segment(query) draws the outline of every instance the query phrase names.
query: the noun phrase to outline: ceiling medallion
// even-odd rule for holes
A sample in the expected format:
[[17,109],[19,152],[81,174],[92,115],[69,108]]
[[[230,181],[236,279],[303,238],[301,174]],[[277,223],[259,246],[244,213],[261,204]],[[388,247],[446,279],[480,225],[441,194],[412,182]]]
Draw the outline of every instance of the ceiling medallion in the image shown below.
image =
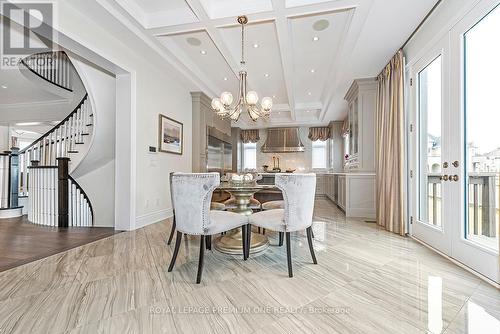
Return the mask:
[[222,118],[229,118],[233,121],[237,122],[242,112],[246,111],[252,120],[255,121],[261,117],[267,117],[270,115],[273,103],[272,99],[269,97],[264,97],[259,105],[258,101],[259,99],[256,91],[247,91],[247,74],[245,66],[244,53],[244,27],[248,22],[248,18],[245,16],[238,16],[237,21],[241,26],[241,69],[239,73],[239,90],[238,97],[235,104],[233,104],[233,95],[229,92],[223,92],[220,98],[214,98],[211,105],[216,114]]

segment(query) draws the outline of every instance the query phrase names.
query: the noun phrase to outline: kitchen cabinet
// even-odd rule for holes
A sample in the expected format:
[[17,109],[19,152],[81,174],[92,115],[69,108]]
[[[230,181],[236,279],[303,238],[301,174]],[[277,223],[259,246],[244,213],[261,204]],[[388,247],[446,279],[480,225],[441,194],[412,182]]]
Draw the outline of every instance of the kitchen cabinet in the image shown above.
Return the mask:
[[227,152],[221,152],[221,159],[225,159],[229,170],[237,167],[232,164],[232,153],[229,149],[231,145],[231,121],[226,119],[222,120],[214,113],[211,107],[211,99],[202,92],[191,92],[192,102],[192,138],[193,142],[192,149],[192,168],[193,172],[206,172],[209,158],[208,154],[209,146],[208,138],[210,133],[215,137],[227,143],[226,147],[228,148]]
[[325,194],[328,199],[335,203],[337,202],[337,176],[333,174],[326,174],[325,177]]
[[325,175],[321,174],[317,174],[316,177],[316,196],[324,196],[325,194]]
[[344,161],[344,170],[349,171],[354,171],[373,172],[375,169],[375,124],[377,81],[373,77],[368,79],[358,79],[353,82],[345,97],[348,104],[348,117],[347,115],[348,130],[344,137],[344,153],[348,158],[343,157]]
[[324,188],[326,197],[333,201],[335,204],[345,212],[346,217],[350,217],[374,219],[376,214],[375,201],[375,173],[333,173],[324,175],[325,184]]
[[338,175],[338,196],[337,205],[345,211],[346,211],[346,178],[344,175],[340,175],[339,177]]

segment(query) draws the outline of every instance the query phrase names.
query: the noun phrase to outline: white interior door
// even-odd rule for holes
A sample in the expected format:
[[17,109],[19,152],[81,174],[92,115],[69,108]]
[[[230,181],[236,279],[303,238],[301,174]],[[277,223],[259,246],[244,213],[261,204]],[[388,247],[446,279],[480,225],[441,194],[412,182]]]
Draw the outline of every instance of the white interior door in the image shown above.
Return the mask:
[[410,119],[415,128],[411,133],[412,171],[414,175],[411,179],[412,193],[412,235],[494,281],[499,282],[499,267],[498,248],[500,193],[499,183],[500,173],[500,61],[500,45],[498,38],[500,27],[500,9],[498,0],[483,0],[464,16],[429,53],[413,66],[410,73],[413,80],[412,95],[413,113]]

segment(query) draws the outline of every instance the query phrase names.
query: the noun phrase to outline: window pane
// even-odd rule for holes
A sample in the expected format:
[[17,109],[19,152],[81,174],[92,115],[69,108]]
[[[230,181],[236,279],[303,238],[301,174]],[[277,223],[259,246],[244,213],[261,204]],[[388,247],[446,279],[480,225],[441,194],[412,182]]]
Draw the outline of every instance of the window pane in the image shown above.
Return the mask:
[[319,141],[314,141],[312,144],[312,168],[315,169],[322,169],[327,168],[327,141],[323,141],[317,140]]
[[244,156],[243,160],[244,164],[243,168],[246,169],[256,169],[256,143],[247,143],[243,145]]
[[487,247],[498,249],[499,208],[500,204],[499,186],[500,166],[500,136],[498,132],[500,121],[500,113],[498,107],[498,95],[500,91],[499,79],[500,75],[500,45],[498,41],[500,29],[500,9],[497,7],[466,33],[464,39],[465,65],[465,98],[466,136],[464,146],[466,161],[465,167],[467,175],[466,182],[467,192],[466,196],[467,210],[466,237]]
[[419,221],[437,226],[441,226],[441,183],[440,179],[441,173],[441,120],[442,116],[441,61],[441,55],[434,60],[418,74],[419,140]]

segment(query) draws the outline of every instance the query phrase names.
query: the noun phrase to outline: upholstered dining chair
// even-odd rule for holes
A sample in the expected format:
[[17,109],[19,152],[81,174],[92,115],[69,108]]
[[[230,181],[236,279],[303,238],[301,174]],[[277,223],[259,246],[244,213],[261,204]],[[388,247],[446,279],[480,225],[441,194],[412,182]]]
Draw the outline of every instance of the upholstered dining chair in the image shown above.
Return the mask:
[[[275,178],[275,184],[282,192],[284,200],[284,209],[274,209],[256,213],[249,216],[249,224],[264,228],[285,234],[288,269],[289,277],[293,277],[291,254],[291,246],[290,233],[303,230],[306,230],[308,243],[313,263],[317,265],[317,260],[314,251],[312,237],[312,223],[314,206],[316,183],[316,175],[311,173],[309,174],[277,174]],[[247,235],[247,240],[246,245],[249,245],[251,235]]]
[[220,183],[220,175],[217,173],[174,173],[172,176],[172,196],[175,213],[177,233],[175,247],[169,267],[167,271],[171,272],[175,264],[178,254],[183,234],[200,236],[200,244],[198,270],[196,283],[200,283],[202,275],[205,245],[205,237],[224,232],[241,227],[243,235],[242,239],[244,252],[243,256],[245,261],[247,258],[246,247],[248,218],[242,215],[225,211],[210,210],[211,197],[213,192]]
[[[276,209],[283,209],[284,207],[284,201],[282,200],[273,200],[275,201],[270,201],[262,203],[260,208],[264,211]],[[279,246],[283,246],[283,233],[279,231]],[[260,227],[258,227],[258,231],[260,234]],[[263,229],[263,234],[265,234],[265,229]]]
[[[273,200],[275,201],[270,201],[262,203],[262,210],[267,211],[267,210],[280,209],[284,209],[284,200]],[[279,232],[279,246],[283,246],[283,232]],[[311,233],[313,239],[314,237],[314,233],[312,229],[311,228]],[[264,235],[265,233],[265,229],[263,229],[264,231]],[[259,228],[259,233],[260,231],[260,226]]]
[[[173,220],[171,228],[169,237],[166,245],[170,245],[174,235],[176,228],[175,209],[173,209]],[[211,202],[210,210],[215,210],[222,211],[226,210],[225,204],[216,202]],[[175,172],[171,172],[169,176],[170,190],[171,197],[171,201],[173,204],[172,187],[172,176]],[[211,249],[211,237],[209,237],[207,241],[206,249]]]

